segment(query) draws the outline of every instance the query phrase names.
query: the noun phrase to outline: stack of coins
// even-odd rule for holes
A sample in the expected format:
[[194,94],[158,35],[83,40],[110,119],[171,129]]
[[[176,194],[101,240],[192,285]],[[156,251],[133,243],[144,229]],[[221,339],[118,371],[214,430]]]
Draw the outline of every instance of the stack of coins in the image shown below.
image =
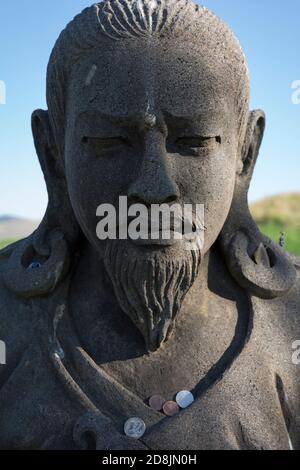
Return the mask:
[[194,401],[194,397],[191,392],[186,390],[181,390],[183,391],[178,392],[176,396],[176,401],[171,400],[165,401],[161,395],[157,394],[153,395],[149,400],[149,406],[156,411],[163,411],[166,416],[173,416],[178,413],[180,408],[184,409],[190,406]]
[[[174,416],[178,413],[180,409],[185,409],[189,407],[194,401],[194,397],[191,391],[183,390],[178,392],[176,396],[176,401],[170,400],[166,401],[161,395],[157,394],[151,396],[149,400],[149,404],[150,408],[156,411],[162,411],[166,416],[170,417]],[[146,430],[146,426],[144,421],[138,417],[132,417],[125,422],[124,429],[124,433],[129,437],[136,439],[140,439],[144,434]]]

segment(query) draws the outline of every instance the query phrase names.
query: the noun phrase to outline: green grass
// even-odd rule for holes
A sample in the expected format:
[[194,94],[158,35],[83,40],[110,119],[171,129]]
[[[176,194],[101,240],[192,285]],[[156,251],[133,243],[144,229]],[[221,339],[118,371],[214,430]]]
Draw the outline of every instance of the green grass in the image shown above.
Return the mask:
[[258,224],[260,231],[274,241],[278,243],[280,235],[280,232],[283,232],[285,236],[285,249],[291,253],[295,255],[300,256],[300,228],[294,227],[289,227],[277,221],[271,221],[267,222]]
[[14,242],[16,240],[0,240],[0,250],[4,248],[8,245]]

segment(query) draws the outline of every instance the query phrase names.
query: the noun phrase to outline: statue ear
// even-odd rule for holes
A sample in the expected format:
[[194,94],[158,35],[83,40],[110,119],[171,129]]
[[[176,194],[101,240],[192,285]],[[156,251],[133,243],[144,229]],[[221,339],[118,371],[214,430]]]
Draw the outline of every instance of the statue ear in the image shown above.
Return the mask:
[[[63,156],[59,154],[50,123],[48,111],[37,110],[32,113],[32,130],[36,150],[44,176],[47,188],[48,196],[48,207],[40,228],[46,235],[55,229],[61,231],[68,242],[72,244],[77,241],[78,237],[79,228],[70,203],[65,176]],[[37,241],[35,243],[43,242],[43,240]]]
[[50,124],[49,115],[47,111],[41,110],[40,109],[33,112],[31,120],[32,133],[36,150],[44,176],[46,181],[48,193],[49,194],[48,180],[52,177],[63,177],[63,167],[61,159],[59,159],[56,145]]
[[[10,257],[5,275],[5,283],[10,290],[21,297],[31,297],[43,295],[54,290],[59,281],[64,277],[68,270],[70,263],[69,253],[78,241],[80,231],[70,203],[64,173],[63,160],[58,153],[51,127],[47,111],[37,110],[32,114],[32,129],[35,146],[46,183],[48,194],[48,206],[44,217],[38,228],[31,236],[17,244]],[[35,269],[28,269],[33,261],[37,261],[41,267]]]
[[256,110],[249,113],[248,122],[245,136],[241,151],[240,160],[240,164],[238,170],[238,174],[239,176],[248,180],[248,188],[250,183],[256,162],[263,137],[265,128],[265,113],[260,110]]
[[230,272],[237,282],[251,293],[259,297],[268,299],[285,295],[293,285],[296,277],[296,270],[282,249],[261,233],[251,215],[248,205],[248,191],[263,136],[265,125],[265,114],[261,111],[252,111],[249,115],[246,133],[241,150],[237,173],[236,184],[231,208],[228,216],[219,238],[220,246]]

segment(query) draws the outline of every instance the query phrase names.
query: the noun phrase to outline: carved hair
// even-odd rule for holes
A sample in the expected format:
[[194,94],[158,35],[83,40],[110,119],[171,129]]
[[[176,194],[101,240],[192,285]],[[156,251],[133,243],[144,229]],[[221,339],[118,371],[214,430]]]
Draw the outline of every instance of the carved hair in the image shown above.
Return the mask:
[[187,38],[189,42],[194,42],[204,50],[213,50],[216,62],[221,61],[227,71],[227,75],[233,82],[233,88],[236,92],[236,102],[240,132],[242,138],[246,128],[249,94],[249,84],[248,71],[244,55],[238,41],[225,23],[207,9],[196,4],[189,0],[106,0],[106,1],[92,5],[73,19],[62,32],[55,45],[49,61],[47,79],[47,98],[50,120],[58,148],[63,153],[65,106],[66,91],[74,64],[91,49],[100,45],[108,38],[115,41],[127,39],[156,37],[161,38],[176,37]]

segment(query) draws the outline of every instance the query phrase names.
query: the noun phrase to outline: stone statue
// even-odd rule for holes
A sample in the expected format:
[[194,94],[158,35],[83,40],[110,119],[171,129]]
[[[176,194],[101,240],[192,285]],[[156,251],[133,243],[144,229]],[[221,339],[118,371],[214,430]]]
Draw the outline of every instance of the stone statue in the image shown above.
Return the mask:
[[[7,365],[0,365],[0,448],[7,449],[277,449],[300,448],[300,365],[293,364],[293,343],[300,338],[299,261],[260,233],[248,210],[247,193],[266,124],[263,111],[249,111],[249,79],[241,47],[226,25],[208,10],[188,0],[106,0],[82,11],[61,33],[50,58],[47,77],[48,111],[36,110],[31,118],[34,141],[47,186],[49,202],[43,221],[32,235],[0,252],[0,339],[6,343]],[[201,251],[185,251],[180,243],[139,243],[132,240],[99,240],[96,234],[96,210],[100,203],[116,204],[120,195],[126,195],[131,203],[139,202],[144,204],[201,203],[205,208],[205,240]],[[149,407],[149,397],[158,394],[169,402],[180,390],[192,391],[194,402],[171,417]],[[143,421],[146,430],[140,438],[124,433],[124,423],[133,416]]]

